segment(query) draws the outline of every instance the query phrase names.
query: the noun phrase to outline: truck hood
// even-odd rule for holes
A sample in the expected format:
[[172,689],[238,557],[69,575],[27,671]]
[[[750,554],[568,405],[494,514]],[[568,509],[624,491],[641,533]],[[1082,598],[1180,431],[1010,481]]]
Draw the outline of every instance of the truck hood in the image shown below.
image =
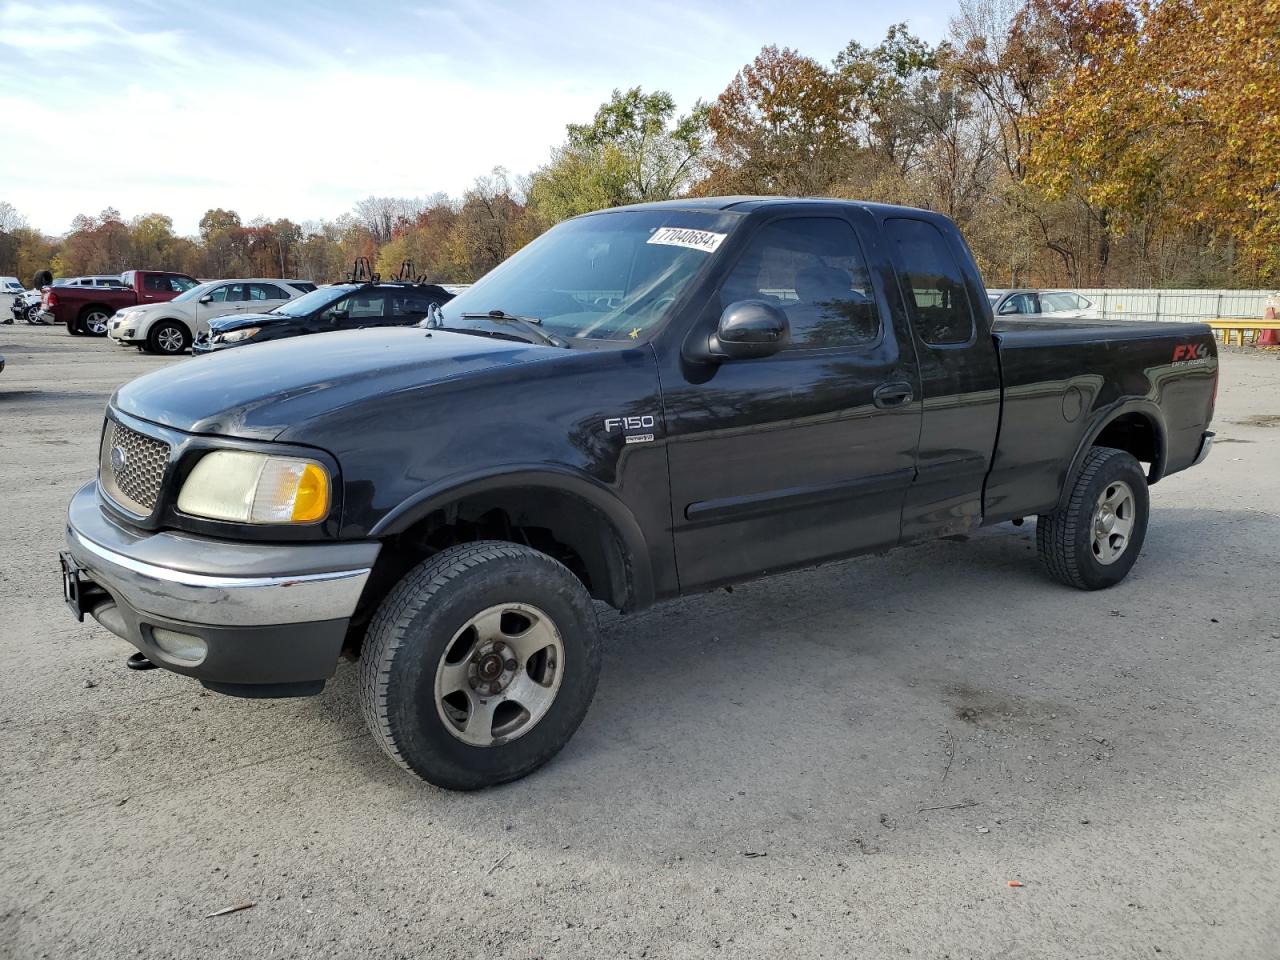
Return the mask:
[[551,359],[567,352],[551,346],[409,327],[336,332],[257,344],[189,359],[132,381],[118,389],[110,401],[116,409],[141,419],[191,433],[269,440],[308,420],[380,396],[417,389],[499,368]]

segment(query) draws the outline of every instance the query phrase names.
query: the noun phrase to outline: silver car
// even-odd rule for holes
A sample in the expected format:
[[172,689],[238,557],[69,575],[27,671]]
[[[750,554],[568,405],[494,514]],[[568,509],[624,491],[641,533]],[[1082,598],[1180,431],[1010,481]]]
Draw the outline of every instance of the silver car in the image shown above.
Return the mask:
[[1064,290],[1030,289],[990,290],[986,292],[996,316],[1031,315],[1070,318],[1096,318],[1098,315],[1091,301],[1073,292]]

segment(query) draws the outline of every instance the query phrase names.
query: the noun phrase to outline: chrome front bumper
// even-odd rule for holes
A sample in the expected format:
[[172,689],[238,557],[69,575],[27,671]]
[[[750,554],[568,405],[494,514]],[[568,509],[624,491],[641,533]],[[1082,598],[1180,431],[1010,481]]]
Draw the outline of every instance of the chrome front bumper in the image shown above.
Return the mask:
[[[168,531],[144,535],[116,524],[101,511],[95,483],[89,483],[75,495],[68,510],[66,545],[91,598],[84,608],[98,622],[168,668],[223,685],[276,684],[321,680],[333,674],[344,637],[380,549],[377,543],[326,543],[262,544],[225,541]],[[155,629],[182,631],[203,638],[209,651],[203,662],[194,666],[170,659],[152,640]]]

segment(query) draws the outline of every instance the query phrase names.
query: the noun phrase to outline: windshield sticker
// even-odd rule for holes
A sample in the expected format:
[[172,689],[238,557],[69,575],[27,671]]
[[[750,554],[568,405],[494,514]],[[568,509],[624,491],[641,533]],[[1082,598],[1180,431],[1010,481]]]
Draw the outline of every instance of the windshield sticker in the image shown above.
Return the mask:
[[717,233],[694,229],[673,227],[659,227],[647,241],[647,243],[684,247],[710,253],[716,250],[728,234]]

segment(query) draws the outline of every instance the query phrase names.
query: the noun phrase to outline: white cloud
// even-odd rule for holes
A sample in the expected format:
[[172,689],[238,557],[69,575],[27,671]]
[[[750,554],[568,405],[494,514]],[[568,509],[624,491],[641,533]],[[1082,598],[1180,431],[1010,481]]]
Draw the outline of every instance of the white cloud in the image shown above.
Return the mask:
[[[58,111],[55,121],[20,124],[7,130],[0,154],[0,182],[5,184],[5,197],[46,230],[64,231],[74,215],[114,205],[127,216],[156,210],[172,215],[179,230],[193,231],[203,211],[214,206],[234,207],[244,216],[335,217],[365,195],[419,195],[441,190],[459,194],[475,176],[499,164],[521,173],[545,162],[550,146],[562,139],[564,124],[590,114],[599,99],[557,84],[510,89],[477,85],[465,79],[415,74],[416,64],[404,61],[379,64],[374,70],[308,74],[270,65],[221,71],[205,67],[162,89],[138,82],[122,90],[87,93]],[[32,98],[1,97],[0,117],[39,117],[44,105]]]
[[180,54],[182,32],[174,30],[129,30],[105,8],[89,4],[57,4],[39,7],[23,3],[11,3],[0,9],[0,46],[16,47],[24,51],[60,52],[83,51],[93,47],[116,45],[156,56],[176,59]]
[[259,215],[300,220],[337,216],[365,195],[456,194],[496,164],[523,175],[544,162],[569,123],[587,120],[613,87],[671,90],[684,110],[698,97],[713,98],[764,43],[790,44],[825,59],[854,35],[872,44],[892,21],[909,17],[908,7],[950,7],[956,0],[904,0],[898,9],[869,12],[842,2],[781,7],[758,0],[654,0],[648,5],[613,5],[584,0],[419,0],[409,10],[385,0],[363,0],[355,11],[346,4],[248,0],[101,0],[40,5],[0,0],[0,198],[14,204],[40,229],[66,231],[73,216],[115,206],[126,216],[155,211],[171,214],[178,229],[192,233],[206,208],[235,208],[247,220]]

